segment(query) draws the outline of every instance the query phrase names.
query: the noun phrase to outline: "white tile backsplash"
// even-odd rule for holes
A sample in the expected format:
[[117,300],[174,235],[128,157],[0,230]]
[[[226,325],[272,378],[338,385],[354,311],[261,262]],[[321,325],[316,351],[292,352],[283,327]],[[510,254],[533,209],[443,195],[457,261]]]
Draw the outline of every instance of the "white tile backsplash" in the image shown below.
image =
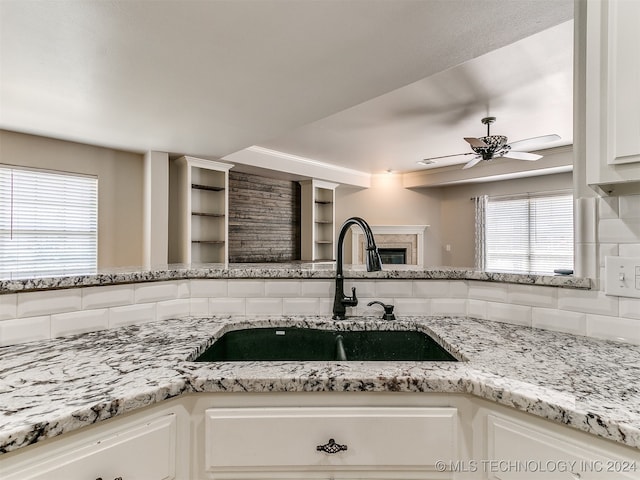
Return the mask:
[[483,300],[467,299],[467,313],[470,317],[474,317],[482,319],[487,319],[487,302]]
[[333,281],[325,280],[306,280],[301,282],[301,296],[304,297],[331,298],[333,298],[335,286]]
[[51,335],[53,338],[63,336],[88,332],[101,330],[109,328],[109,309],[94,309],[89,310],[51,315]]
[[134,290],[128,285],[112,285],[114,286],[90,287],[81,289],[82,295],[82,309],[89,309],[102,308],[130,304],[134,304]]
[[487,302],[487,318],[496,321],[519,325],[526,326],[532,326],[532,307],[519,305],[514,305],[503,303]]
[[51,335],[51,327],[50,316],[44,316],[25,318],[19,318],[8,320],[0,321],[0,346],[6,346],[15,344],[49,339]]
[[508,292],[507,299],[508,303],[541,307],[556,308],[557,306],[557,288],[541,286],[521,285],[514,284],[506,286]]
[[310,315],[317,315],[319,311],[319,298],[282,298],[282,313],[285,315],[295,315],[299,314]]
[[[636,319],[640,319],[640,299],[633,298],[629,298],[619,297],[619,316],[624,317]],[[640,329],[640,323],[638,327]]]
[[587,315],[587,335],[598,338],[627,342],[636,344],[640,344],[640,320],[598,315]]
[[178,299],[178,281],[167,281],[165,282],[158,282],[139,284],[135,284],[134,289],[134,293],[135,303],[146,303]]
[[[421,298],[398,298],[391,302],[395,305],[394,314],[398,316],[407,315],[429,315],[431,310],[431,303],[429,299]],[[382,307],[378,306],[381,312],[383,311]]]
[[[451,286],[452,282],[443,280],[430,280],[426,281],[413,281],[413,296],[420,298],[446,298],[451,296]],[[466,290],[465,295],[466,297]]]
[[618,218],[619,214],[619,204],[618,197],[613,197],[602,197],[598,198],[598,210],[597,214],[599,219],[609,219]]
[[221,314],[236,315],[244,315],[246,311],[245,298],[213,298],[209,300],[209,311],[211,315]]
[[[362,298],[369,297],[373,298],[377,295],[376,288],[376,282],[371,281],[355,280],[346,280],[344,283],[344,292],[346,295],[351,296],[352,288],[355,287],[356,289],[356,296]],[[333,297],[335,292],[335,282],[329,282],[331,285],[330,292],[330,296]]]
[[4,320],[16,318],[17,314],[17,294],[7,294],[5,295],[0,295],[0,320]]
[[586,335],[586,314],[582,313],[565,311],[549,308],[540,308],[534,307],[532,310],[532,327],[547,329],[580,335]]
[[640,219],[640,195],[630,195],[618,197],[619,203],[619,218],[624,219]]
[[282,280],[273,280],[265,282],[265,295],[268,297],[300,297],[301,288],[300,281]]
[[281,298],[246,298],[246,315],[283,315],[283,303]]
[[190,286],[191,298],[203,298],[224,297],[228,297],[228,281],[225,279],[192,279],[190,282]]
[[467,307],[466,299],[445,298],[431,299],[431,315],[466,315]]
[[507,284],[494,283],[488,282],[470,281],[468,284],[468,296],[473,299],[497,302],[507,302],[508,288]]
[[191,298],[190,301],[189,314],[193,316],[209,316],[209,298]]
[[579,312],[605,315],[618,316],[618,301],[617,297],[607,296],[602,291],[596,290],[584,290],[566,289],[562,288],[558,290],[558,308],[562,310],[569,310]]
[[640,238],[638,243],[632,243],[620,244],[618,247],[619,252],[618,255],[625,257],[640,257]]
[[61,313],[76,311],[81,310],[82,306],[82,302],[81,289],[77,288],[71,289],[33,292],[17,293],[17,317],[30,317]]
[[265,280],[234,280],[228,280],[228,297],[263,297],[265,294]]
[[181,299],[169,300],[156,303],[156,316],[157,320],[163,320],[173,318],[177,318],[189,315],[190,309],[190,300],[187,298],[179,298]]
[[375,297],[388,297],[392,298],[405,297],[412,297],[413,293],[413,282],[409,280],[398,280],[386,281],[383,280],[375,282]]
[[626,243],[637,244],[640,237],[640,218],[631,218],[627,219],[604,219],[599,222],[599,243],[618,243],[622,244]]
[[109,308],[109,328],[114,328],[141,323],[145,323],[156,320],[156,303],[148,303],[146,304],[136,304]]

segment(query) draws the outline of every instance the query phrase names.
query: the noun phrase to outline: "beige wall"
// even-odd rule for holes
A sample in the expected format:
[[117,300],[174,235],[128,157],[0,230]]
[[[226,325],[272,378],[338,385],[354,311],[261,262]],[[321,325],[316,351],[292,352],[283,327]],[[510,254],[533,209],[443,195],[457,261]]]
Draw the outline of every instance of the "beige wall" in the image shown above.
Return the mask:
[[[336,191],[336,217],[337,229],[349,216],[362,216],[370,225],[407,225],[424,224],[429,225],[425,237],[425,266],[439,266],[474,267],[474,206],[471,198],[482,194],[493,195],[501,195],[528,192],[539,192],[572,188],[572,173],[561,173],[520,179],[459,185],[444,187],[408,189],[402,187],[401,180],[396,176],[376,176],[370,189],[358,189],[341,186]],[[345,262],[351,262],[349,240],[345,248]],[[449,244],[451,251],[446,251]]]
[[[402,187],[402,178],[398,175],[378,175],[373,177],[371,188],[363,189],[341,186],[336,189],[336,227],[338,233],[343,221],[352,216],[358,216],[363,218],[371,225],[429,225],[425,233],[425,265],[442,265],[440,247],[440,204],[441,194],[440,189],[429,189],[411,190]],[[351,246],[350,239],[345,244],[344,257],[346,262],[351,263]]]
[[[571,172],[527,178],[481,183],[459,185],[442,188],[442,200],[441,205],[442,227],[441,235],[443,264],[458,267],[474,267],[474,205],[470,198],[481,195],[496,196],[529,192],[527,193],[572,189],[572,176]],[[446,251],[446,245],[450,245],[450,251]]]
[[143,155],[98,147],[6,131],[0,131],[0,163],[6,164],[93,175],[98,176],[98,263],[100,268],[117,266],[142,265],[143,230]]

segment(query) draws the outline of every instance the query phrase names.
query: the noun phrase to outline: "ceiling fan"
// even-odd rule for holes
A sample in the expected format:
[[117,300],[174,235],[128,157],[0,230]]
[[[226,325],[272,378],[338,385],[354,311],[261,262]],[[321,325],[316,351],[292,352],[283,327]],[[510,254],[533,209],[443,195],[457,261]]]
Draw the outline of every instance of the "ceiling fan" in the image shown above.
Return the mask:
[[433,163],[432,160],[443,158],[466,155],[476,155],[474,158],[464,165],[463,169],[471,168],[483,160],[490,160],[501,157],[531,161],[538,160],[543,155],[528,153],[527,150],[532,150],[537,148],[542,144],[558,140],[561,138],[555,134],[540,136],[509,143],[506,136],[490,134],[490,125],[496,121],[496,117],[485,117],[480,121],[487,126],[487,136],[477,138],[471,137],[465,137],[464,140],[468,142],[473,152],[435,157],[427,158],[418,163],[427,164]]

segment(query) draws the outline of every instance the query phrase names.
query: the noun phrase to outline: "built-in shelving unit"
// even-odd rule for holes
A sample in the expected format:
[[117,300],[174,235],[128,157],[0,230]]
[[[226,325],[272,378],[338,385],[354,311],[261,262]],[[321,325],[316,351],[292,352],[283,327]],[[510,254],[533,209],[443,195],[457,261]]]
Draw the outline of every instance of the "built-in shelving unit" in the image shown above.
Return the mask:
[[302,260],[317,261],[332,261],[335,257],[335,190],[338,184],[317,180],[300,181],[301,187],[301,206],[302,210],[301,221],[301,254]]
[[178,263],[228,263],[228,191],[229,185],[228,172],[233,165],[185,156],[175,160],[176,180],[174,184],[177,191],[175,213],[179,219],[180,231],[178,239]]

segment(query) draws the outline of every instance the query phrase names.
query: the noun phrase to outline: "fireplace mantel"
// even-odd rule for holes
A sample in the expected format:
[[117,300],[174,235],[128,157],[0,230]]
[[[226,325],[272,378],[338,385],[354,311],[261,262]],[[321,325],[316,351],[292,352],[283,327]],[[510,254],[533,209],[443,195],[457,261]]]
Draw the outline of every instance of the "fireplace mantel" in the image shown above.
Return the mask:
[[[422,266],[424,265],[424,235],[428,225],[370,225],[372,231],[378,248],[396,248],[400,245],[407,248],[407,263]],[[359,227],[352,227],[352,264],[363,263],[362,254],[364,247],[364,238],[363,233]]]

